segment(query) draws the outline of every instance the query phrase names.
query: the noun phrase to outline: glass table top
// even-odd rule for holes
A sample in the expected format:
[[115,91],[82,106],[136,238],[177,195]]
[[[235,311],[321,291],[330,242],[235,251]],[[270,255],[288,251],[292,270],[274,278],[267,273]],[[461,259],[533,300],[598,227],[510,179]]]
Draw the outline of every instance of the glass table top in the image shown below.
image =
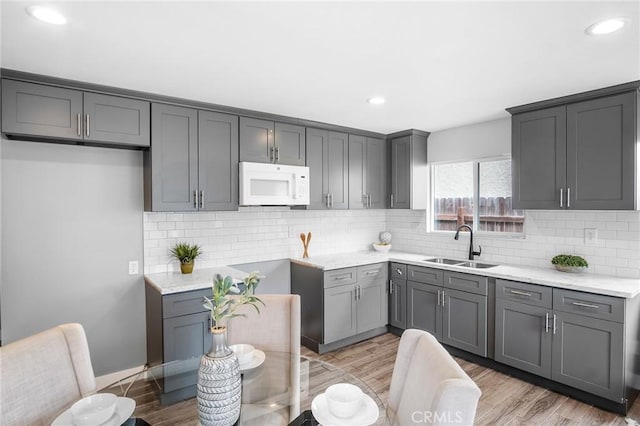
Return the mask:
[[[329,363],[299,355],[279,352],[265,352],[264,363],[242,372],[242,404],[239,425],[311,425],[332,416],[326,412],[326,404],[321,404],[324,392],[330,385],[338,383],[350,383],[360,387],[367,397],[358,415],[362,416],[364,411],[369,411],[369,418],[375,418],[375,407],[377,406],[377,420],[369,424],[388,426],[389,422],[383,402],[370,387],[353,375]],[[143,420],[152,425],[165,424],[198,425],[196,394],[197,372],[201,358],[197,357],[185,360],[175,361],[151,367],[137,374],[121,380],[100,390],[134,399],[137,405],[132,417]],[[336,419],[338,424],[350,425],[349,419]],[[316,403],[312,414],[312,401],[317,397]]]

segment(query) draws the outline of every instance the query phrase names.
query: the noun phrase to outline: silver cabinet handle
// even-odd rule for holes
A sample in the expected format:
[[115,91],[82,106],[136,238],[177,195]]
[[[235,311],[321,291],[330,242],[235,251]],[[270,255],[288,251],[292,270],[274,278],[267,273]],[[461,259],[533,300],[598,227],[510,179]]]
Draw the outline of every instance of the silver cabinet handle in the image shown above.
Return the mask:
[[570,187],[568,187],[567,190],[567,208],[568,208],[572,207],[570,206],[571,194]]
[[201,189],[199,193],[200,195],[200,208],[203,209],[204,207],[205,202],[204,199],[204,191],[202,190]]
[[392,193],[390,196],[390,205],[393,209],[394,205],[394,197]]
[[445,299],[446,297],[445,292],[446,291],[442,290],[442,307],[444,308],[446,303],[446,299]]
[[391,280],[389,280],[389,294],[393,294],[393,281]]
[[368,202],[370,208],[372,204],[371,199],[371,194],[369,194],[368,197]]
[[553,333],[555,336],[556,332],[556,324],[557,318],[556,314],[553,314]]
[[366,274],[367,276],[378,275],[379,271],[370,271],[366,272]]
[[513,294],[529,297],[533,296],[532,295],[531,293],[521,291],[510,289],[510,292]]
[[564,189],[562,188],[560,188],[560,207],[563,208],[564,206],[563,204]]
[[402,269],[398,268],[396,270],[396,274],[400,275],[401,277],[403,274],[403,273]]
[[78,136],[82,136],[81,127],[81,115],[79,112],[77,115],[77,132]]
[[270,162],[273,162],[274,160],[274,147],[271,147],[269,150],[269,156]]
[[441,291],[439,290],[437,290],[437,306],[440,306],[440,295]]
[[545,313],[545,333],[548,333],[549,331],[549,313]]
[[350,278],[349,277],[348,275],[341,275],[343,276],[334,277],[334,280],[338,280],[338,281],[346,279]]
[[325,197],[326,201],[326,207],[328,208],[330,207],[329,200],[329,194],[327,193]]
[[599,309],[599,305],[591,304],[592,303],[578,302],[575,301],[571,303],[573,305],[581,307],[589,308],[594,309]]
[[198,197],[197,192],[195,189],[193,192],[193,207],[196,208],[198,207]]
[[278,162],[279,160],[279,147],[275,147],[275,161]]
[[328,194],[329,206],[331,208],[333,208],[333,194],[331,193]]
[[86,116],[86,129],[85,127],[86,136],[89,137],[90,135],[90,117],[88,113]]

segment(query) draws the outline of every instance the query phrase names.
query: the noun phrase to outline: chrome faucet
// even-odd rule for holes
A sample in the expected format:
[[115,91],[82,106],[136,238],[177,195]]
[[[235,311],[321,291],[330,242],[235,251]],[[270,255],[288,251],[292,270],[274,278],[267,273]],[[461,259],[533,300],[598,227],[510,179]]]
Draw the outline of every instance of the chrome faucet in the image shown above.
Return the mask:
[[454,239],[457,240],[459,239],[459,234],[461,229],[463,228],[467,228],[470,233],[470,239],[469,252],[468,259],[472,261],[474,260],[474,256],[480,256],[481,254],[481,246],[479,246],[479,251],[477,251],[477,252],[473,250],[473,233],[472,228],[468,225],[465,224],[458,227],[455,234]]

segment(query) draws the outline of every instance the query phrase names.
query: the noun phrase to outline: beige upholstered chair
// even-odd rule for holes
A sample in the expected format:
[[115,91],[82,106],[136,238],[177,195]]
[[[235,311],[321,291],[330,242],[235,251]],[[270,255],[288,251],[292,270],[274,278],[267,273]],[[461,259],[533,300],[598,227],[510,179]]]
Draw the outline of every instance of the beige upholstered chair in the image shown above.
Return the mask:
[[402,334],[392,376],[388,400],[388,407],[394,425],[405,426],[415,424],[443,424],[472,425],[481,391],[436,339],[427,332],[410,328]]
[[64,324],[12,343],[0,348],[0,409],[1,413],[0,422],[3,426],[16,425],[49,425],[61,411],[70,404],[94,392],[96,385],[85,332],[80,324]]
[[[293,356],[268,355],[262,367],[253,372],[246,373],[243,382],[242,400],[245,405],[257,400],[270,402],[259,407],[242,405],[242,423],[250,425],[279,424],[287,424],[299,415],[300,393],[300,297],[296,295],[258,295],[265,305],[260,307],[260,315],[252,306],[243,306],[237,310],[247,317],[235,317],[227,323],[229,344],[248,343],[263,351],[289,353]],[[283,375],[282,371],[289,371],[288,375]]]

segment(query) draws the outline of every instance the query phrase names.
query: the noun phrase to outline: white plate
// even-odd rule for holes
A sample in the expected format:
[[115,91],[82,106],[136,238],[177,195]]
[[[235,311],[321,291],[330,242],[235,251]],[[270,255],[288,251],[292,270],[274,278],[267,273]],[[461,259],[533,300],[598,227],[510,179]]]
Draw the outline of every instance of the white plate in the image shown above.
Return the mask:
[[323,426],[367,426],[377,422],[379,415],[379,409],[375,401],[369,396],[364,393],[362,406],[355,415],[349,418],[340,418],[333,415],[329,410],[325,394],[323,393],[316,396],[313,400],[311,406],[312,413],[315,419]]
[[244,372],[250,370],[259,366],[265,361],[266,356],[264,352],[260,350],[256,349],[253,352],[253,358],[249,361],[245,363],[239,365],[240,372]]
[[[118,397],[116,409],[112,417],[105,422],[98,426],[119,426],[129,418],[133,414],[136,405],[133,399],[125,397]],[[52,426],[74,426],[70,409],[68,409],[59,416],[53,421]]]

